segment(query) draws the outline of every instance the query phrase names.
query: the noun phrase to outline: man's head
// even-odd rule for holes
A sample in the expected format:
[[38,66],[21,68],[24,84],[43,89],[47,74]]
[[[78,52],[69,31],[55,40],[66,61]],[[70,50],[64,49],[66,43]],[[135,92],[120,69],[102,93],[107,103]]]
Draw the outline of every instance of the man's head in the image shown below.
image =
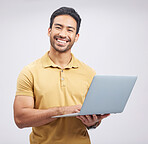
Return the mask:
[[62,7],[54,12],[51,17],[50,26],[48,30],[48,34],[50,38],[51,48],[51,50],[55,50],[59,52],[65,52],[70,51],[72,46],[73,46],[74,42],[76,42],[78,39],[79,37],[79,33],[78,35],[81,20],[79,15],[78,15],[74,9],[65,7]]
[[53,13],[50,18],[50,28],[52,28],[53,22],[55,18],[56,17],[60,15],[68,15],[72,17],[76,20],[77,24],[77,27],[76,34],[80,33],[79,32],[81,21],[81,19],[79,15],[73,8],[66,7],[62,7],[60,8],[53,12]]

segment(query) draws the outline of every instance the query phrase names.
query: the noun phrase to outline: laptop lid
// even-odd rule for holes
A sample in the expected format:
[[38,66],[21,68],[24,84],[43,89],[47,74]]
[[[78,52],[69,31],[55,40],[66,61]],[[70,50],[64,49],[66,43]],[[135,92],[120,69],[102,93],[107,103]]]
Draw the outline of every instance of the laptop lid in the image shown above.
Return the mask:
[[93,80],[87,94],[81,109],[80,114],[81,115],[101,114],[116,113],[121,113],[124,109],[127,102],[131,93],[137,78],[137,76],[101,76],[98,75],[94,76]]

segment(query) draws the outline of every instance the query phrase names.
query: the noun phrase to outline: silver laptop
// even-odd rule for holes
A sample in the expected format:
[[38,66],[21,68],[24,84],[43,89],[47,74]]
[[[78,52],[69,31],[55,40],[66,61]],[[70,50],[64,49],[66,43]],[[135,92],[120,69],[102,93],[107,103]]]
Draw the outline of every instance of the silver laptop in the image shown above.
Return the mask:
[[81,109],[79,113],[66,114],[66,115],[53,116],[53,118],[65,117],[69,117],[81,115],[103,114],[116,113],[121,113],[124,109],[127,102],[131,93],[135,83],[137,79],[137,76],[111,76],[99,75],[95,75],[93,79],[87,94]]

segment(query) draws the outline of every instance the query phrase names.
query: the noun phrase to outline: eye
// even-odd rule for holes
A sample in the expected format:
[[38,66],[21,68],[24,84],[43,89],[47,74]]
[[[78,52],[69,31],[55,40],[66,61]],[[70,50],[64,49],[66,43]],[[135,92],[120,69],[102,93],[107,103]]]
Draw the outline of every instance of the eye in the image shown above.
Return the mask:
[[58,26],[54,27],[57,29],[61,29],[62,28]]
[[73,32],[73,30],[69,29],[68,30],[69,32]]

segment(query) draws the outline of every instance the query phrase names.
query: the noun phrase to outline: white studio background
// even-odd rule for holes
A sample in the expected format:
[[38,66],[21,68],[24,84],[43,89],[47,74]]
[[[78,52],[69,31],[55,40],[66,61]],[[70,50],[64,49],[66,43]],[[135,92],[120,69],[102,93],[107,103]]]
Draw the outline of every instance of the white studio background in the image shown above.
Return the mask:
[[148,0],[77,0],[53,0],[55,1],[47,0],[0,0],[0,52],[1,54],[0,59],[1,71],[0,90],[1,94],[0,107],[0,112],[1,116],[0,121],[0,144],[25,144],[29,143],[29,134],[32,128],[18,129],[16,126],[13,119],[13,104],[16,88],[16,81],[19,73],[24,66],[41,57],[49,48],[49,39],[47,35],[47,31],[49,24],[49,17],[53,11],[62,6],[69,6],[75,8],[81,16],[82,20],[80,31],[80,36],[79,40],[75,45],[72,50],[75,56],[96,70],[97,74],[118,75],[138,75],[138,79],[124,112],[120,114],[112,115],[108,118],[104,119],[101,125],[95,130],[89,131],[92,143],[93,144],[148,144],[147,133],[148,135],[148,117],[147,113],[148,107],[148,95],[147,91],[148,81],[148,6]]

